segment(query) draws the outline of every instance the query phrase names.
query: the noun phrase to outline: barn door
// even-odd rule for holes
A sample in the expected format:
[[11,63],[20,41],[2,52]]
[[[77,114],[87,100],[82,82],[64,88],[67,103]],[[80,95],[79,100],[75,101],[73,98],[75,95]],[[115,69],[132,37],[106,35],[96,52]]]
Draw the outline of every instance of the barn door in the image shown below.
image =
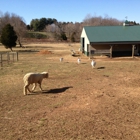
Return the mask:
[[82,48],[81,49],[83,53],[85,49],[85,38],[81,38],[81,42],[82,46],[81,45]]

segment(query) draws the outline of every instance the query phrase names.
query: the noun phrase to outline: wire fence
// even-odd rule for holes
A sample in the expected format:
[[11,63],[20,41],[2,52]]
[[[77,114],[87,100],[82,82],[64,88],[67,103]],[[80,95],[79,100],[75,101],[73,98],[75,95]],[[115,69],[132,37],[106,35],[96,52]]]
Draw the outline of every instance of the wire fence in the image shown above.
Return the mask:
[[18,56],[18,52],[3,52],[5,53],[0,53],[0,65],[2,68],[5,64],[9,64],[19,60]]

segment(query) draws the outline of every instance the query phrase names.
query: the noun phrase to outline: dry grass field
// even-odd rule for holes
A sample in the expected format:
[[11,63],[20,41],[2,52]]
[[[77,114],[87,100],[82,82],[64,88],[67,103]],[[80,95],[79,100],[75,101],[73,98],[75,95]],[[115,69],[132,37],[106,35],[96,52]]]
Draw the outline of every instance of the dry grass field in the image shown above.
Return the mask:
[[[26,48],[21,49],[17,48],[12,50],[19,50],[19,60],[9,64],[10,65],[5,64],[0,70],[0,140],[140,140],[140,58],[119,58],[95,57],[97,63],[95,68],[93,70],[91,67],[89,58],[81,54],[77,50],[80,46],[80,44],[54,43],[43,43],[41,44],[37,43],[35,44],[25,44]],[[47,70],[49,73],[49,78],[42,82],[43,93],[40,92],[38,86],[35,92],[26,96],[23,95],[23,76],[29,72],[42,72]],[[77,51],[77,55],[78,56],[71,56],[71,48]],[[77,57],[82,57],[81,58],[81,64],[77,65]],[[58,61],[60,57],[64,58],[63,62]],[[4,51],[3,47],[0,46],[0,51]]]

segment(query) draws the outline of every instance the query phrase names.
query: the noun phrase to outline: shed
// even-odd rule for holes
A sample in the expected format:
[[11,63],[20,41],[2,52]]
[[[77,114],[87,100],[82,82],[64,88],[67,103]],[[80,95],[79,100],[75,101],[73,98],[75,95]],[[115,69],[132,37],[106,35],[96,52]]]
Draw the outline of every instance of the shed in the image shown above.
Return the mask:
[[116,56],[132,56],[139,55],[140,53],[140,27],[139,25],[135,25],[135,26],[123,24],[122,26],[87,26],[83,27],[83,29],[81,35],[81,49],[84,54],[88,56],[94,55],[97,54],[108,54],[111,56],[109,57]]

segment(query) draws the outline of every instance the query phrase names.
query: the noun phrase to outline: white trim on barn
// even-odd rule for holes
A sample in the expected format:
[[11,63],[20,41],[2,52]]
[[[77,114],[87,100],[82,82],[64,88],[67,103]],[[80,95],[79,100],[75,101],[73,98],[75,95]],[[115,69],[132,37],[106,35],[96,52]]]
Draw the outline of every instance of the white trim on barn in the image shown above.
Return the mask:
[[89,46],[90,42],[87,36],[84,28],[83,28],[81,36],[81,48],[82,52],[84,52],[87,56],[89,52],[88,48],[89,50],[88,44]]

